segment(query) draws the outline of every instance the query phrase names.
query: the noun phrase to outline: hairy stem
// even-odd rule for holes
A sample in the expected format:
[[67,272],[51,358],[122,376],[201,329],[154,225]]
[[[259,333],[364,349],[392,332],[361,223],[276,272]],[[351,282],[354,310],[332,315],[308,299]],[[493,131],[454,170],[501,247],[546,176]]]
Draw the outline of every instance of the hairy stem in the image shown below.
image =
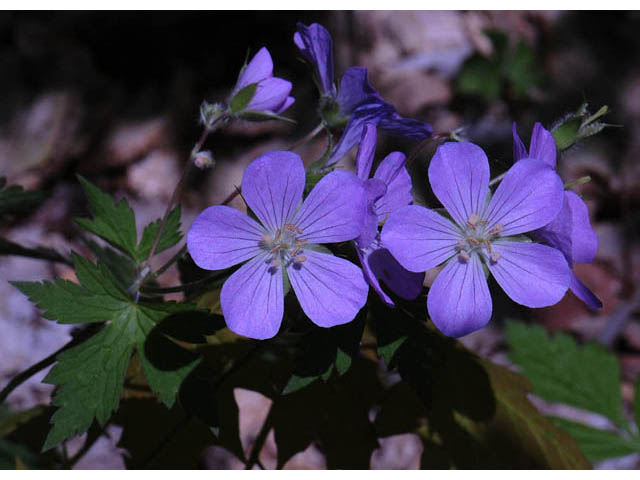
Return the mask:
[[310,132],[301,139],[292,144],[287,150],[291,151],[296,149],[300,146],[308,142],[320,133],[324,129],[324,124],[321,122]]
[[0,238],[0,255],[9,255],[20,256],[62,263],[73,267],[73,262],[56,251],[55,250],[44,247],[27,248],[3,238]]

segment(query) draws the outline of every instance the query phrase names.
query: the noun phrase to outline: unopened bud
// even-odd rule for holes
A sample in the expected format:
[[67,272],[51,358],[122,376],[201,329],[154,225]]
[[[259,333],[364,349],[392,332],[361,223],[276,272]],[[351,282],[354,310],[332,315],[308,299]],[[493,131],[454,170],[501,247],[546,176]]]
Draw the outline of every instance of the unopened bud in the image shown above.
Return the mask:
[[211,127],[218,119],[222,115],[223,111],[222,105],[218,103],[214,103],[212,104],[204,100],[200,108],[200,120],[201,124],[207,127]]
[[215,161],[210,151],[201,151],[194,155],[193,159],[195,166],[201,169],[207,169],[213,167],[215,163]]

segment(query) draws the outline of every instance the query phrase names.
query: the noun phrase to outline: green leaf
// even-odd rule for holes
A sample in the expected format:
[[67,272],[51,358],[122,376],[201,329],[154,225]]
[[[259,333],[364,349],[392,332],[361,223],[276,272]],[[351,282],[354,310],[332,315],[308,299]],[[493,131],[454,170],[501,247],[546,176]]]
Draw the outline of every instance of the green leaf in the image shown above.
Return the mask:
[[487,102],[497,98],[501,91],[502,86],[499,65],[493,61],[478,55],[474,55],[465,62],[458,75],[457,80],[457,87],[461,94],[483,97]]
[[[155,253],[161,252],[175,245],[181,240],[182,236],[180,229],[181,208],[178,204],[170,213],[156,248]],[[137,248],[135,260],[139,263],[145,261],[148,257],[161,223],[161,218],[145,226],[140,243]]]
[[557,334],[551,338],[541,326],[527,326],[521,323],[511,322],[507,326],[507,339],[511,349],[511,359],[521,367],[524,375],[531,381],[534,393],[549,401],[563,403],[604,415],[617,425],[626,429],[627,424],[622,411],[619,365],[615,356],[599,345],[592,343],[579,347],[572,338],[564,334]]
[[25,191],[21,186],[15,185],[7,186],[5,177],[0,177],[0,222],[21,214],[30,214],[46,199],[46,195],[42,192],[38,191]]
[[256,92],[258,84],[256,83],[252,83],[243,88],[234,95],[231,99],[229,103],[230,109],[232,113],[236,114],[244,110],[249,104],[253,98]]
[[636,439],[632,440],[621,437],[618,433],[608,430],[602,430],[561,418],[552,418],[553,422],[561,428],[567,431],[576,441],[584,453],[589,459],[593,463],[607,459],[625,456],[640,451],[640,442]]
[[137,236],[134,212],[123,197],[116,205],[111,197],[103,192],[90,182],[79,175],[78,177],[89,203],[89,207],[94,219],[79,218],[73,220],[84,229],[98,236],[128,254],[131,258],[136,259],[136,252]]
[[513,54],[506,58],[502,65],[503,73],[510,83],[514,91],[517,96],[524,96],[533,87],[539,86],[543,79],[543,75],[538,66],[535,52],[528,46],[523,39],[518,44]]

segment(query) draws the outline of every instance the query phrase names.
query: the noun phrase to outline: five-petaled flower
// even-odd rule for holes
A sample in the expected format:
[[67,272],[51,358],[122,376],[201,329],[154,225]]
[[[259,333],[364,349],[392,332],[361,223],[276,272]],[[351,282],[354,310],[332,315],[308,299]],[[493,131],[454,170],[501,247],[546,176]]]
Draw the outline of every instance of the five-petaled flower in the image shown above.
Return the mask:
[[368,287],[360,268],[347,260],[319,251],[314,244],[341,242],[354,239],[361,233],[366,205],[363,183],[353,174],[345,171],[335,171],[325,176],[302,202],[305,179],[304,167],[299,155],[285,151],[271,151],[257,158],[246,168],[242,183],[243,197],[259,222],[231,207],[213,206],[206,209],[195,219],[187,235],[188,250],[197,265],[208,270],[224,269],[246,261],[225,283],[221,291],[221,306],[228,328],[239,334],[258,339],[271,338],[278,332],[283,316],[284,305],[283,274],[287,276],[305,314],[316,324],[325,328],[350,322],[366,302]]
[[395,259],[386,248],[381,245],[378,229],[378,224],[385,221],[391,213],[402,207],[411,204],[413,200],[411,179],[405,165],[406,156],[400,152],[393,152],[383,159],[377,168],[373,178],[369,178],[376,148],[377,133],[375,124],[367,123],[365,127],[356,159],[356,173],[364,183],[367,196],[367,207],[362,232],[355,242],[365,277],[384,302],[391,306],[395,305],[393,301],[381,287],[378,279],[383,279],[386,285],[399,296],[408,300],[415,299],[421,292],[424,275],[406,270]]
[[315,79],[321,94],[321,107],[325,121],[340,123],[342,121],[347,122],[342,137],[326,163],[327,166],[335,164],[358,143],[361,138],[365,123],[374,123],[385,132],[395,135],[417,140],[422,140],[430,137],[434,131],[430,125],[416,120],[401,117],[393,106],[383,100],[369,82],[366,67],[350,67],[343,74],[338,91],[334,84],[334,71],[331,36],[324,27],[316,23],[308,26],[298,22],[298,29],[294,36],[294,42],[301,52],[313,66]]
[[[583,200],[573,191],[565,190],[560,211],[553,221],[540,229],[536,230],[533,234],[537,239],[560,250],[564,255],[571,269],[571,280],[569,288],[575,295],[592,309],[602,308],[602,302],[581,282],[573,271],[573,262],[590,263],[594,260],[598,246],[597,236],[590,224],[588,210]],[[537,122],[534,126],[531,136],[529,153],[517,133],[516,123],[513,124],[514,160],[518,161],[524,158],[533,158],[543,161],[555,170],[556,164],[556,145],[551,133]]]
[[393,213],[383,227],[381,241],[407,270],[422,272],[447,262],[435,279],[428,293],[427,307],[434,324],[446,335],[459,337],[481,328],[491,319],[492,304],[484,269],[485,265],[507,295],[517,303],[531,307],[549,306],[557,302],[564,296],[570,281],[570,270],[562,253],[552,247],[511,237],[541,228],[555,218],[562,206],[563,184],[553,169],[542,161],[530,158],[520,160],[507,173],[489,201],[489,162],[482,149],[472,143],[446,143],[439,147],[430,164],[428,174],[433,192],[451,216],[452,220],[424,207],[412,205],[404,207]]
[[231,95],[230,106],[234,108],[234,98],[239,98],[238,94],[242,92],[243,97],[238,108],[240,112],[233,113],[279,114],[285,111],[294,103],[295,99],[289,95],[293,85],[289,81],[273,76],[273,62],[270,54],[266,47],[262,47],[241,71]]

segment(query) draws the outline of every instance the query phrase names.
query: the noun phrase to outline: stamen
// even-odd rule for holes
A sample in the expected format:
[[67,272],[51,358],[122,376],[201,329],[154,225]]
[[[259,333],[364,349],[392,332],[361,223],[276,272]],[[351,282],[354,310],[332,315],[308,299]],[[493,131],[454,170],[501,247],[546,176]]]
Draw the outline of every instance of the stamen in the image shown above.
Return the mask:
[[282,233],[280,229],[278,229],[275,236],[274,240],[275,242],[279,241],[281,237],[281,233]]
[[262,235],[262,241],[265,243],[269,244],[273,242],[274,241],[272,237],[265,233],[265,234]]
[[490,258],[492,263],[497,263],[497,262],[501,257],[500,253],[499,253],[495,251],[491,252]]
[[473,229],[475,229],[477,225],[480,220],[480,216],[477,213],[473,212],[467,221],[467,224]]
[[475,246],[480,245],[480,243],[477,239],[473,237],[470,237],[466,240],[468,240],[468,242]]
[[490,254],[492,251],[490,242],[488,240],[484,240],[483,242],[487,249]]
[[466,247],[466,243],[463,239],[459,239],[456,245],[456,246],[460,251]]
[[300,254],[301,249],[298,247],[297,247],[290,253],[290,257],[292,258],[295,257],[299,252]]
[[279,251],[281,247],[280,245],[276,245],[268,252],[271,254],[275,253]]
[[280,267],[281,265],[281,263],[279,259],[278,258],[274,258],[269,262],[275,267]]
[[298,234],[302,234],[303,232],[299,227],[295,227],[295,229]]
[[306,261],[306,257],[301,255],[302,256],[299,256],[295,257],[294,262],[299,263],[304,263],[302,262]]
[[293,245],[296,247],[300,247],[308,243],[307,240],[296,240],[295,244]]
[[459,258],[465,263],[469,261],[470,257],[468,253],[465,251],[463,250],[459,252]]
[[498,223],[493,226],[493,228],[488,232],[491,236],[501,234],[504,230],[504,226],[500,223]]
[[295,232],[297,227],[295,225],[288,223],[289,224],[285,224],[284,228],[290,233],[294,233]]

